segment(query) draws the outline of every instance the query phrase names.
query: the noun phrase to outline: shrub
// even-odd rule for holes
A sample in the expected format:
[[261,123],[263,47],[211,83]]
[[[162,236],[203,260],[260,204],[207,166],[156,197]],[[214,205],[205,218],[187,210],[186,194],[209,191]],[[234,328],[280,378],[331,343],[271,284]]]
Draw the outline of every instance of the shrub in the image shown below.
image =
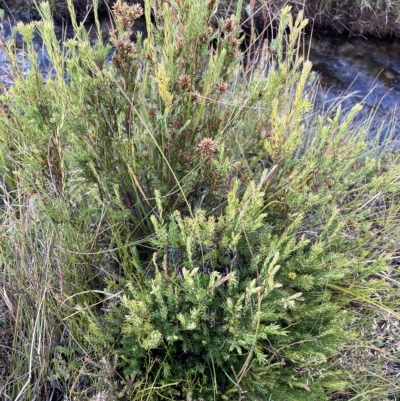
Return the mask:
[[[183,0],[175,3],[146,2],[147,39],[131,42],[130,29],[143,10],[137,6],[115,5],[112,61],[107,62],[112,47],[99,41],[91,47],[85,28],[77,24],[71,1],[69,7],[76,36],[59,47],[47,2],[40,5],[41,22],[16,27],[25,39],[30,70],[25,76],[16,63],[12,41],[3,48],[14,63],[15,85],[1,96],[3,193],[1,262],[5,294],[24,294],[23,300],[16,295],[4,296],[9,312],[8,327],[13,327],[12,372],[2,391],[15,399],[27,399],[60,388],[68,399],[191,400],[228,399],[319,400],[338,399],[342,394],[367,399],[384,399],[397,389],[390,376],[378,375],[385,364],[369,353],[362,362],[376,377],[367,383],[350,358],[360,364],[359,355],[350,350],[369,346],[359,327],[371,325],[380,316],[400,317],[394,300],[396,283],[394,256],[398,235],[399,156],[388,147],[367,144],[368,124],[352,124],[360,105],[343,114],[339,106],[333,115],[315,115],[309,90],[311,63],[300,57],[297,46],[306,21],[291,18],[289,7],[281,10],[277,37],[258,49],[259,63],[251,68],[242,64],[239,2],[236,14],[221,19],[217,31],[210,27],[218,2]],[[40,32],[53,66],[47,77],[42,76],[31,39],[35,28]]]

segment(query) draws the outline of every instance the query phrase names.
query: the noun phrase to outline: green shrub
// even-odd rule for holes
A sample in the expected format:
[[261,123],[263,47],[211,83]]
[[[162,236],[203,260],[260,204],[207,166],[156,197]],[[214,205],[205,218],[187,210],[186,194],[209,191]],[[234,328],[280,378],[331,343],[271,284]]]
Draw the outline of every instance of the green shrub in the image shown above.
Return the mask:
[[[14,399],[32,399],[34,394],[50,392],[56,382],[68,399],[187,400],[330,400],[345,394],[366,399],[389,399],[397,384],[384,373],[385,361],[368,352],[363,360],[353,349],[369,347],[368,336],[359,330],[381,316],[398,319],[394,257],[398,235],[398,153],[367,142],[369,121],[362,125],[352,123],[361,105],[344,114],[339,107],[332,115],[315,115],[309,90],[311,63],[300,58],[297,45],[306,21],[291,18],[289,8],[282,8],[277,38],[255,49],[259,64],[244,67],[240,50],[239,3],[236,15],[221,18],[218,29],[211,28],[217,1],[183,0],[171,3],[146,1],[148,37],[131,43],[130,30],[142,8],[118,3],[113,9],[115,26],[110,36],[115,52],[107,63],[111,46],[100,41],[91,47],[85,28],[76,24],[71,1],[69,5],[76,36],[59,48],[48,4],[41,4],[42,22],[16,26],[26,41],[26,57],[32,67],[25,77],[15,61],[12,40],[4,49],[14,64],[15,85],[1,96],[2,112],[0,118],[4,205],[2,212],[1,279],[7,294],[24,294],[24,304],[17,295],[8,296],[9,324],[14,330],[11,375],[1,391]],[[31,40],[35,27],[39,30],[53,65],[53,74],[43,78]],[[373,379],[367,381],[350,358],[365,365]],[[24,313],[13,316],[12,305],[17,305]]]

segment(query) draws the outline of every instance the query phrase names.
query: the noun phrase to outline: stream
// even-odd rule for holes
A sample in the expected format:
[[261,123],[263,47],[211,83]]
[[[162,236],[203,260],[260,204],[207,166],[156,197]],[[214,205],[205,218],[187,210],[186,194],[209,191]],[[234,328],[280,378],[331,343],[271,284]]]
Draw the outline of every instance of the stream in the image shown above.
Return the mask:
[[366,119],[370,113],[374,113],[372,128],[372,133],[380,131],[382,138],[393,133],[396,149],[400,138],[397,134],[400,130],[400,121],[398,121],[398,107],[400,103],[400,40],[369,38],[323,35],[313,35],[311,46],[309,50],[309,57],[313,64],[313,70],[318,73],[321,86],[323,90],[323,102],[331,102],[340,97],[344,98],[343,105],[348,108],[361,101],[363,108],[357,119]]

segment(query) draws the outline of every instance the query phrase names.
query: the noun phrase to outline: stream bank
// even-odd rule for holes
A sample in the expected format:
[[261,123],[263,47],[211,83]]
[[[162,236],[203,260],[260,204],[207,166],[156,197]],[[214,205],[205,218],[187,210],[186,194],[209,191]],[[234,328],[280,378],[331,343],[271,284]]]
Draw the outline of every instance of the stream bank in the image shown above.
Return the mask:
[[[368,2],[359,0],[244,0],[242,17],[243,21],[248,20],[250,10],[255,13],[255,20],[266,20],[273,21],[283,6],[290,5],[295,15],[303,9],[305,17],[309,19],[311,28],[324,29],[329,29],[337,33],[344,33],[359,36],[400,37],[400,0],[369,0]],[[28,22],[38,18],[34,0],[0,0],[0,8],[5,10],[6,14],[13,19]],[[69,14],[66,0],[51,0],[50,2],[54,16],[57,21],[67,20]],[[72,0],[79,20],[83,20],[89,14],[93,4],[93,0]],[[236,7],[238,0],[219,0],[219,10],[221,14],[231,13]],[[116,0],[98,0],[98,8],[100,13],[106,13],[114,4]],[[138,3],[143,6],[145,0],[123,0],[129,4]],[[210,4],[214,4],[216,0],[205,0]]]

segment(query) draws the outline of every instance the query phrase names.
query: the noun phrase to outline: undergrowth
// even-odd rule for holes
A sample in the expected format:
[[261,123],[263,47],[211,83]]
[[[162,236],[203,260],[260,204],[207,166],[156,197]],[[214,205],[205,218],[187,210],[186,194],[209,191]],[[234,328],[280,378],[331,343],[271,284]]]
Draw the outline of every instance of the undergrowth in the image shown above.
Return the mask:
[[[111,43],[98,42],[91,47],[85,28],[76,22],[72,1],[68,2],[76,37],[58,44],[48,3],[40,4],[41,21],[15,27],[26,43],[27,74],[17,65],[14,40],[1,46],[13,65],[14,85],[1,95],[0,136],[1,188],[0,225],[1,331],[8,340],[0,354],[9,366],[0,387],[4,399],[125,400],[394,400],[399,391],[395,375],[400,352],[381,330],[383,324],[396,334],[400,315],[398,298],[399,178],[398,154],[386,143],[368,143],[370,121],[353,123],[361,104],[344,113],[339,105],[328,114],[318,114],[313,105],[311,63],[300,56],[297,48],[306,23],[300,14],[294,21],[287,6],[281,10],[276,37],[252,48],[252,64],[244,64],[240,45],[243,39],[240,24],[242,1],[234,14],[216,18],[217,0],[146,1],[144,8],[117,3],[113,8],[114,26],[110,33]],[[32,41],[35,29],[40,33],[53,66],[44,77]],[[130,29],[145,10],[148,38],[131,42]],[[95,13],[99,39],[103,35]]]

